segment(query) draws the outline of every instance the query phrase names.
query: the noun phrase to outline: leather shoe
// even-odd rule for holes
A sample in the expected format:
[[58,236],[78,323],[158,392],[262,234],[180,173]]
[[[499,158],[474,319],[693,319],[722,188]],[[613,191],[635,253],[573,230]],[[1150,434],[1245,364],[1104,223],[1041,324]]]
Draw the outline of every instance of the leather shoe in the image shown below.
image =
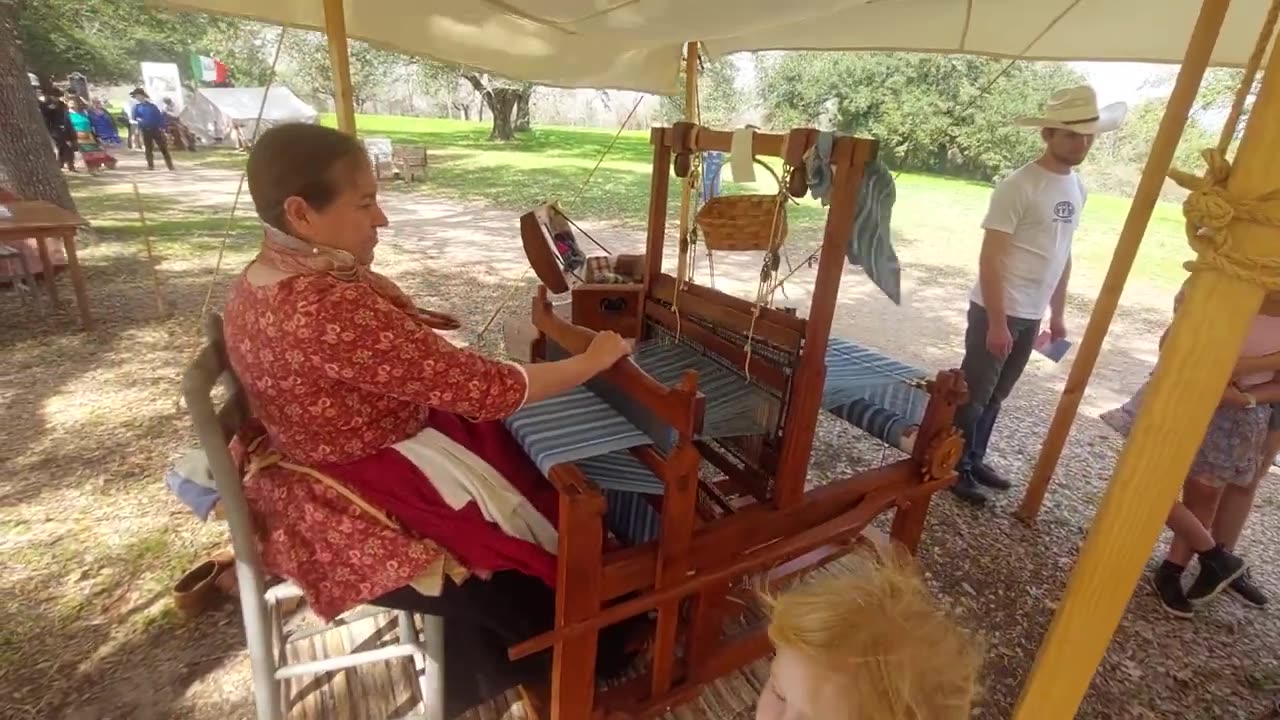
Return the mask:
[[979,463],[973,467],[972,472],[973,478],[979,484],[997,490],[1005,491],[1011,489],[1011,483],[989,466],[984,463]]
[[179,579],[172,589],[173,601],[180,614],[187,618],[193,618],[212,608],[219,599],[216,581],[221,571],[217,563],[210,559],[202,562]]
[[959,498],[971,504],[980,506],[985,504],[988,499],[987,494],[979,486],[970,472],[960,472],[957,481],[950,488],[951,492]]

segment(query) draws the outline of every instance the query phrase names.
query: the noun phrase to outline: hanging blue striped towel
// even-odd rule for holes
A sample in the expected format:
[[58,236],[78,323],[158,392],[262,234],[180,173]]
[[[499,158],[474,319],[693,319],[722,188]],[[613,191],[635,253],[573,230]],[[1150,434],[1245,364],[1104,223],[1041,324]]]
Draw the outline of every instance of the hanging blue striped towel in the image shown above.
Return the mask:
[[[892,244],[891,223],[892,208],[896,198],[896,188],[892,173],[881,161],[873,160],[865,166],[855,215],[854,230],[845,251],[850,263],[861,267],[869,278],[896,304],[901,304],[901,267]],[[824,207],[828,205],[831,189],[830,151],[835,137],[833,133],[823,132],[806,158],[806,172],[812,197],[819,199]]]

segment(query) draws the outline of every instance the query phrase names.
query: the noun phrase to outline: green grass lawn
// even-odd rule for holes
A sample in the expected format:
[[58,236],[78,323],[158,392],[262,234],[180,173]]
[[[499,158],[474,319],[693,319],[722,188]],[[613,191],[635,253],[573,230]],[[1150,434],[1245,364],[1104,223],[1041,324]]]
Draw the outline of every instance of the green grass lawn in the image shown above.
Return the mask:
[[[430,148],[431,166],[424,188],[433,193],[460,199],[482,200],[516,210],[555,196],[562,199],[570,213],[588,219],[607,219],[642,225],[647,215],[651,153],[647,131],[624,131],[579,198],[572,200],[615,134],[614,130],[540,127],[511,143],[490,143],[488,123],[404,117],[359,116],[358,125],[361,135],[390,137],[394,143],[425,144]],[[894,217],[895,229],[905,243],[945,246],[954,243],[978,243],[980,235],[979,225],[991,190],[987,184],[924,174],[904,173],[899,176]],[[1131,279],[1157,292],[1176,288],[1185,275],[1180,264],[1190,256],[1183,233],[1181,208],[1169,202],[1157,204]],[[1075,267],[1080,276],[1097,284],[1104,275],[1129,208],[1129,199],[1092,192],[1075,245]],[[826,213],[814,200],[806,199],[790,211],[797,238],[819,228]],[[725,182],[726,192],[772,192],[773,179],[761,178],[752,188]],[[677,217],[677,197],[673,197],[669,217]],[[323,122],[333,124],[333,116],[325,116]]]
[[[462,201],[481,202],[516,211],[556,197],[570,214],[584,220],[609,220],[643,227],[647,213],[652,155],[647,131],[623,131],[589,183],[583,183],[615,136],[614,130],[540,127],[510,143],[490,143],[488,123],[406,117],[358,116],[360,135],[389,138],[396,144],[427,145],[431,164],[426,179],[415,186],[415,191]],[[986,184],[925,174],[904,173],[899,176],[893,223],[901,248],[914,247],[916,258],[953,253],[958,246],[976,256],[980,222],[991,190]],[[1180,263],[1191,256],[1183,235],[1180,207],[1164,201],[1156,206],[1131,282],[1157,292],[1172,291],[1185,275]],[[1129,206],[1129,199],[1092,192],[1075,245],[1076,275],[1093,286],[1101,283]],[[191,215],[180,208],[169,208],[166,216],[156,218],[154,230],[161,238],[199,231],[220,236],[226,218]],[[826,212],[810,198],[789,209],[796,255],[817,244]],[[183,159],[201,167],[229,169],[243,167],[244,153],[213,149]],[[81,198],[87,212],[118,210],[119,222],[128,222],[132,199],[118,198],[119,208],[95,207],[106,199]],[[724,192],[773,192],[775,181],[761,173],[751,187],[725,181]],[[678,218],[678,191],[673,186],[669,218]],[[335,117],[325,114],[321,121],[332,126]]]

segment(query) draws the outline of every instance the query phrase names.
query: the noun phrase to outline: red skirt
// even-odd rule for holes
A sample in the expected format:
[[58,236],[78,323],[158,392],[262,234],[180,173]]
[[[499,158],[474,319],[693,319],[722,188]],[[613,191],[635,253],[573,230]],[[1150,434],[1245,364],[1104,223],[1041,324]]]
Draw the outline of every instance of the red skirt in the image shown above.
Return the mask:
[[[555,587],[557,562],[554,552],[537,543],[508,533],[496,522],[487,518],[478,501],[467,502],[460,507],[448,503],[432,478],[432,468],[424,466],[392,446],[349,464],[315,465],[315,469],[341,481],[368,502],[384,511],[411,533],[436,542],[472,571],[515,570],[538,578],[551,587]],[[500,421],[476,423],[446,412],[432,410],[428,426],[482,459],[520,494],[553,528],[558,526],[558,494]]]

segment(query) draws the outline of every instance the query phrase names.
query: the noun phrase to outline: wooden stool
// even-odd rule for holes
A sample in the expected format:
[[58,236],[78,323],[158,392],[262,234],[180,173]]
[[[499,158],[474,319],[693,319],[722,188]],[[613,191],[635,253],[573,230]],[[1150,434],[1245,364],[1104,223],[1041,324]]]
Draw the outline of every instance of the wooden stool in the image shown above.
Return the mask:
[[[35,279],[26,255],[18,249],[6,244],[0,244],[0,261],[11,259],[16,259],[20,265],[23,279],[27,286],[32,303],[39,308],[39,293],[36,286]],[[26,296],[19,290],[16,277],[10,276],[16,290],[23,298],[23,303],[26,304]]]

